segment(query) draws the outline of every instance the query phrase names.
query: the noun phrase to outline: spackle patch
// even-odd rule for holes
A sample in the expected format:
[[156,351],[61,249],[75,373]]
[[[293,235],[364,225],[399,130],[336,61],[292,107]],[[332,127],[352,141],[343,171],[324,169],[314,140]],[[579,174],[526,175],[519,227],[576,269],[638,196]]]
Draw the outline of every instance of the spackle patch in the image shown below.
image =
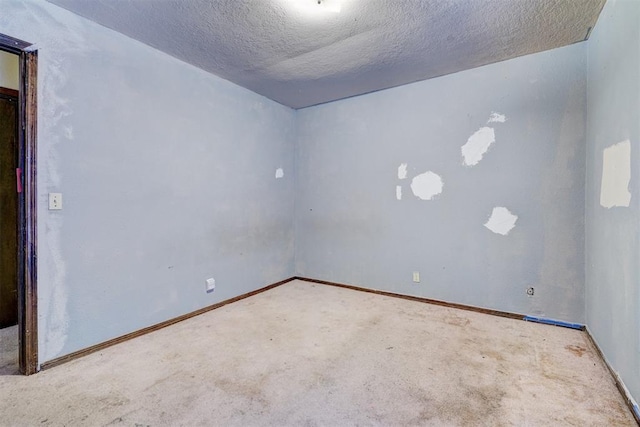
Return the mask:
[[495,122],[499,123],[503,123],[507,120],[505,115],[502,114],[497,112],[492,112],[488,121],[487,122],[487,123],[491,123]]
[[402,163],[398,168],[398,179],[406,179],[407,177],[407,163]]
[[415,196],[423,200],[430,200],[435,196],[443,192],[443,182],[440,176],[430,171],[428,171],[413,178],[411,185],[411,190]]
[[628,188],[631,176],[631,144],[629,140],[624,141],[610,146],[603,150],[603,166],[601,186],[600,203],[604,208],[619,207],[629,207],[631,198],[631,194]]
[[463,163],[468,166],[473,166],[479,163],[489,148],[495,141],[495,133],[493,128],[489,127],[482,127],[472,135],[469,138],[466,144],[462,146],[461,151],[463,158]]
[[69,140],[73,140],[74,138],[73,127],[71,126],[66,126],[65,128],[64,126],[64,131],[65,137]]
[[401,200],[402,198],[402,187],[399,185],[397,185],[396,188],[396,196],[397,200]]
[[506,235],[514,228],[518,217],[510,212],[507,208],[503,207],[494,207],[491,215],[487,222],[483,225],[488,229],[497,234]]
[[284,176],[284,172],[282,168],[277,168],[275,172],[275,178],[278,179],[283,178]]

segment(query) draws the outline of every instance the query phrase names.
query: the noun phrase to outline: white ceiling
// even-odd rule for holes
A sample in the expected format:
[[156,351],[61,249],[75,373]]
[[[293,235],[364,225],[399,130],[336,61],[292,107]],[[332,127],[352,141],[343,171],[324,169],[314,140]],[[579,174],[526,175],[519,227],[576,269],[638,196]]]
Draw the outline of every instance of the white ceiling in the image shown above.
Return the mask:
[[47,0],[53,3],[290,107],[301,108],[455,72],[523,55],[559,47],[585,40],[606,0],[324,0],[319,6],[316,0]]

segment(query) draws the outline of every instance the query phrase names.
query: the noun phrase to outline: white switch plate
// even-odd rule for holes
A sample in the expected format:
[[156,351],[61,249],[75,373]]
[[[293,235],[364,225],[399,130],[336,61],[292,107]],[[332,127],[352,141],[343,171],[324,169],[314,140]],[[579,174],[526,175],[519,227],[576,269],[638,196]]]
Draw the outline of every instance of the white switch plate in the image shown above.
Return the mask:
[[49,210],[61,210],[62,208],[62,193],[49,193]]
[[215,289],[215,280],[214,278],[210,278],[206,280],[206,292],[209,293],[213,292]]
[[419,272],[415,271],[413,273],[413,282],[418,283],[420,282],[420,276]]

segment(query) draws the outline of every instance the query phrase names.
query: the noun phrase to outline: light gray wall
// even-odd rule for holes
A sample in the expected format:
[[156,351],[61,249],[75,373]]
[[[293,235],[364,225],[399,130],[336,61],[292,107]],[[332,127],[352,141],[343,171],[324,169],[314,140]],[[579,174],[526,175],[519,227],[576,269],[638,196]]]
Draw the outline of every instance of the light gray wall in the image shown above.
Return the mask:
[[[584,323],[584,148],[586,105],[586,47],[582,43],[443,77],[298,111],[298,129],[296,197],[296,271],[298,275],[483,307]],[[496,141],[476,166],[464,166],[460,149],[480,127],[493,127]],[[429,170],[443,177],[443,192],[432,200],[419,200],[410,189],[412,177]],[[514,229],[506,236],[496,234],[483,226],[495,206],[506,207],[519,217]],[[408,163],[408,179],[398,180],[397,169],[401,163]],[[487,123],[493,111],[506,116],[506,122]],[[422,283],[412,284],[412,271],[420,271]],[[396,185],[402,186],[402,200],[396,200]],[[526,288],[535,287],[535,296],[527,297]]]
[[[36,44],[39,53],[38,256],[39,351],[42,362],[293,276],[293,160],[296,112],[43,1],[0,0],[0,32]],[[47,211],[47,192],[63,192],[63,211]],[[217,280],[216,292],[205,294],[205,280],[210,276]],[[277,167],[285,170],[283,179],[274,178]]]
[[[609,1],[589,42],[520,58],[423,82],[303,110],[295,112],[49,4],[38,1],[0,0],[0,32],[35,43],[39,51],[39,329],[41,362],[266,285],[294,274],[575,322],[587,322],[612,363],[638,399],[639,357],[638,224],[637,169],[632,169],[632,207],[605,209],[598,205],[603,147],[630,138],[634,165],[638,160],[638,17],[638,1]],[[497,139],[475,167],[463,166],[460,147],[481,127],[493,127]],[[445,190],[433,200],[419,200],[411,193],[411,178],[430,169],[443,177]],[[483,227],[493,207],[507,206],[519,219],[506,237]],[[587,298],[584,302],[584,155],[587,159]],[[589,46],[589,115],[588,152],[584,149],[586,104],[585,46]],[[48,192],[64,193],[64,210],[55,213],[46,209]],[[212,294],[204,294],[204,278],[215,276],[219,288]],[[506,122],[486,123],[493,111],[506,115]],[[408,163],[408,179],[397,179],[399,164]],[[411,284],[411,271],[421,272],[421,284]],[[297,238],[294,265],[293,194]],[[284,168],[284,178],[275,180],[275,169]],[[534,297],[524,295],[528,285],[536,288]],[[402,200],[396,200],[396,185],[402,186]]]
[[[608,0],[588,43],[588,112],[586,230],[586,309],[588,326],[613,368],[617,370],[636,401],[640,400],[640,174],[638,167],[640,159],[640,2],[636,0]],[[630,205],[605,208],[600,203],[603,162],[603,150],[607,147],[626,140],[631,142],[631,178],[628,188],[631,194]]]

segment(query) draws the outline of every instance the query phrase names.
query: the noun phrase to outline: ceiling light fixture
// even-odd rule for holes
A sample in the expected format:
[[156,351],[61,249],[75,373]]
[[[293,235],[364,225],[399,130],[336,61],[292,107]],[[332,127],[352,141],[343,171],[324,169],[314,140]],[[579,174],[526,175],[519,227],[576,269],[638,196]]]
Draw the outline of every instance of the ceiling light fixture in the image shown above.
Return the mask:
[[324,12],[337,13],[341,12],[341,0],[290,0],[296,7],[298,9],[306,13],[313,14],[323,13]]

